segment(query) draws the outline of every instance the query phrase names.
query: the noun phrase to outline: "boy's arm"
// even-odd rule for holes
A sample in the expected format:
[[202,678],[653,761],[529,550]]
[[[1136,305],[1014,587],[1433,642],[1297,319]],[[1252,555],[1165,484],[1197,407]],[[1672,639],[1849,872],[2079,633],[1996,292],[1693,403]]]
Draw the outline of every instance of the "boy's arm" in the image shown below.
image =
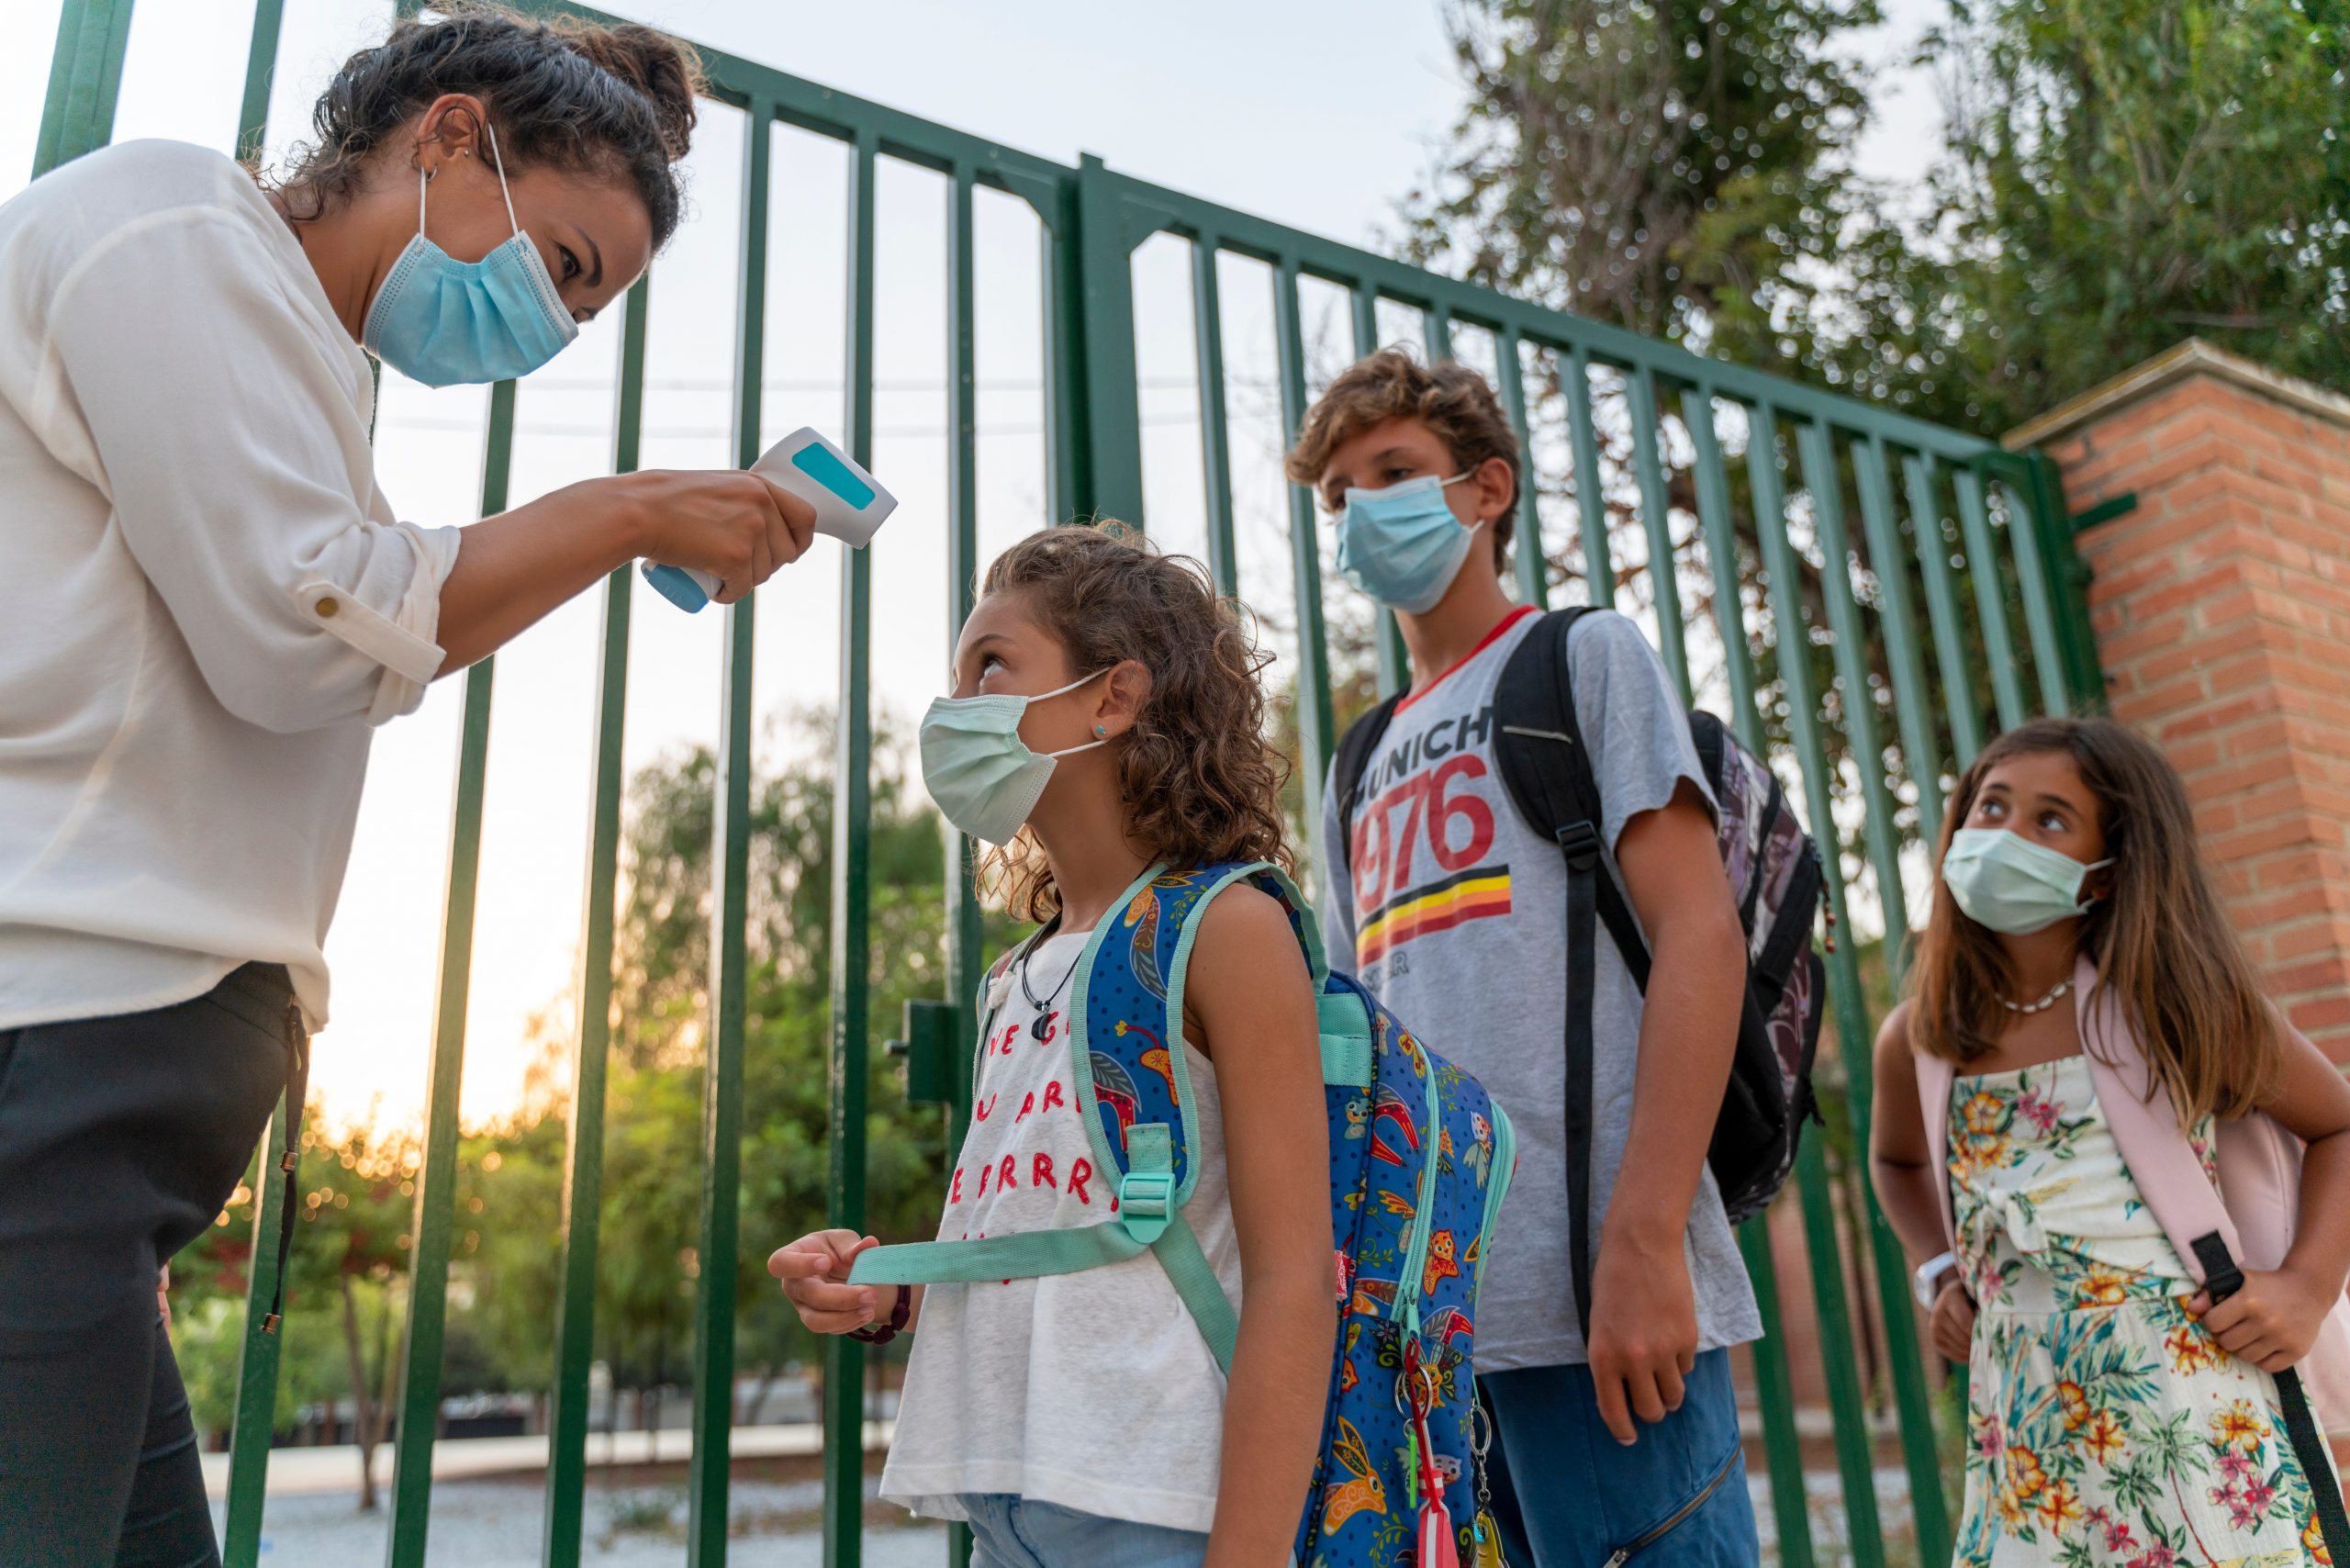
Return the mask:
[[1641,1021],[1630,1124],[1618,1179],[1605,1216],[1593,1282],[1589,1355],[1601,1417],[1619,1443],[1636,1440],[1633,1415],[1653,1423],[1679,1406],[1699,1338],[1684,1249],[1685,1231],[1732,1063],[1746,972],[1746,942],[1722,868],[1711,811],[1697,786],[1684,778],[1666,805],[1630,819],[1615,849],[1628,895],[1651,942],[1651,968]]
[[1189,1001],[1213,1059],[1223,1112],[1230,1200],[1244,1280],[1243,1305],[1226,1394],[1216,1510],[1205,1561],[1207,1568],[1255,1568],[1285,1561],[1307,1500],[1337,1329],[1328,1183],[1328,1146],[1315,1005],[1304,958],[1281,906],[1253,888],[1235,888],[1217,895],[1203,923],[1190,969]]

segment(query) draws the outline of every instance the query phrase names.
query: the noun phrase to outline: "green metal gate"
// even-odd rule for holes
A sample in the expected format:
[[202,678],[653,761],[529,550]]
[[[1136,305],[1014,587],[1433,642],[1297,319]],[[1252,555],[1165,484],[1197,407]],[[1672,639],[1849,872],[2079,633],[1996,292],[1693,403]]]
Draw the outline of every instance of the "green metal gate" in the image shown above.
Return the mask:
[[[1303,289],[1344,290],[1356,353],[1378,343],[1381,302],[1416,310],[1431,357],[1482,336],[1523,442],[1538,406],[1561,409],[1574,483],[1573,543],[1596,602],[1638,585],[1684,695],[1692,693],[1690,635],[1718,652],[1737,732],[1789,775],[1822,838],[1844,841],[1880,890],[1913,883],[1938,825],[1941,781],[1975,755],[1987,728],[2097,702],[2099,684],[2060,495],[2045,460],[2005,454],[1993,442],[1483,289],[1125,176],[1089,157],[1071,169],[724,53],[703,51],[715,97],[745,112],[732,426],[738,462],[758,453],[773,123],[800,128],[849,150],[846,449],[870,462],[874,433],[875,171],[887,158],[946,176],[949,638],[969,609],[978,560],[973,192],[984,185],[1031,206],[1044,231],[1047,522],[1094,513],[1144,519],[1134,252],[1162,231],[1191,244],[1209,568],[1225,592],[1239,589],[1218,255],[1247,257],[1270,273],[1281,421],[1293,431],[1310,398]],[[543,1560],[554,1568],[580,1562],[632,577],[622,570],[605,585],[589,856]],[[1920,1562],[1948,1559],[1949,1515],[1904,1260],[1871,1199],[1857,1229],[1840,1216],[1824,1144],[1811,1137],[1796,1181],[1846,1524],[1835,1550],[1861,1565],[1886,1561],[1865,1391],[1852,1352],[1856,1312],[1879,1322]],[[467,673],[397,1439],[388,1562],[424,1562],[456,1173],[458,1093],[472,955],[494,661]],[[870,564],[845,554],[832,902],[830,1224],[862,1226],[867,1049]],[[755,597],[727,610],[719,750],[699,1258],[732,1258],[739,1249],[736,1181],[744,1058]],[[725,1562],[735,1309],[725,1269],[702,1268],[698,1288],[688,1562]],[[106,143],[112,127],[132,0],[67,0],[54,57],[36,172]],[[1769,1330],[1752,1352],[1781,1563],[1816,1562],[1775,1261],[1759,1220],[1741,1238]],[[1314,498],[1289,487],[1300,763],[1309,824],[1337,727]],[[860,1561],[863,1346],[832,1338],[823,1362],[827,1563]],[[226,1551],[232,1568],[257,1561],[279,1342],[249,1327],[239,1392]],[[1873,1016],[1859,949],[1847,940],[1830,958],[1836,1044],[1849,1121],[1830,1133],[1866,1148]],[[981,955],[969,843],[949,834],[946,990],[962,1031]],[[643,431],[648,285],[626,296],[612,469],[635,467]],[[284,0],[257,0],[238,148],[260,148]],[[515,385],[503,383],[489,400],[481,512],[503,509],[513,444]],[[1650,566],[1619,573],[1607,527],[1615,506],[1636,512]],[[1892,969],[1907,933],[1901,896],[1867,899]],[[1684,615],[1681,566],[1702,554],[1714,615]],[[1553,588],[1541,549],[1519,548],[1521,596],[1547,603]],[[1841,1264],[1848,1245],[1863,1250],[1877,1305],[1853,1298]],[[1828,857],[1833,913],[1852,932],[1847,857]],[[255,1248],[250,1298],[265,1303],[274,1286],[274,1248]],[[1545,522],[1530,484],[1517,521],[1521,540],[1542,541]],[[1379,685],[1391,689],[1400,667],[1392,634],[1377,639]],[[263,1182],[256,1235],[274,1233],[282,1188]],[[1695,512],[1695,540],[1675,543],[1675,511]],[[528,0],[523,9],[595,17],[587,8]],[[1628,446],[1611,490],[1601,451]],[[1726,454],[1724,428],[1744,429],[1742,454]]]

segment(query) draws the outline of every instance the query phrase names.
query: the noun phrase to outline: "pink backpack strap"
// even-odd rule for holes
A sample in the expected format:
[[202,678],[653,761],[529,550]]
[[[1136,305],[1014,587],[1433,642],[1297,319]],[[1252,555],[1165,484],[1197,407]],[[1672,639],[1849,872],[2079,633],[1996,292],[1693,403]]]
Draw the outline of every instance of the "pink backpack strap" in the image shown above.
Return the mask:
[[1949,1059],[1930,1053],[1913,1052],[1919,1104],[1928,1141],[1945,1249],[1955,1250],[1954,1215],[1948,1171],[1948,1126],[1955,1067]]
[[2077,960],[2074,986],[2078,1029],[2101,1111],[2136,1187],[2192,1277],[2201,1283],[2206,1270],[2194,1243],[2216,1232],[2235,1259],[2244,1257],[2237,1227],[2207,1174],[2167,1092],[2155,1077],[2117,995],[2105,989],[2093,964],[2085,955]]

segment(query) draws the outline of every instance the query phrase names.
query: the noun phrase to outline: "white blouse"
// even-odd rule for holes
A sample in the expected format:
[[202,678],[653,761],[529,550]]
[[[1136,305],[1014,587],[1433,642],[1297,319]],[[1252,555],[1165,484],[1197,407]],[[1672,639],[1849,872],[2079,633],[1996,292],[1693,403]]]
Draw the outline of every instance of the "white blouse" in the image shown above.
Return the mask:
[[0,1029],[158,1007],[196,997],[248,960],[286,964],[314,1026],[328,1014],[323,941],[346,868],[373,725],[414,710],[444,658],[435,642],[439,590],[456,557],[459,532],[398,521],[373,476],[369,363],[336,318],[296,238],[243,170],[216,151],[146,140],[101,150],[50,174],[0,207]]

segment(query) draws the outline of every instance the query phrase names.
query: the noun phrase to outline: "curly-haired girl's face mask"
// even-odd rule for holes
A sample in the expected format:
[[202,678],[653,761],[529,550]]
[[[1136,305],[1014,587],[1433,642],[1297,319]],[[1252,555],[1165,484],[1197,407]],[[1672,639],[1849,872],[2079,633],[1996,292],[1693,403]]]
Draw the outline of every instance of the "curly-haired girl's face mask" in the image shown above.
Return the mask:
[[1020,736],[1019,726],[1029,705],[1071,692],[1109,673],[1102,669],[1050,691],[1032,695],[997,694],[935,698],[920,726],[920,748],[925,788],[945,818],[960,831],[992,846],[1009,844],[1032,813],[1057,766],[1057,759],[1107,745],[1103,738],[1044,755],[1033,751]]

